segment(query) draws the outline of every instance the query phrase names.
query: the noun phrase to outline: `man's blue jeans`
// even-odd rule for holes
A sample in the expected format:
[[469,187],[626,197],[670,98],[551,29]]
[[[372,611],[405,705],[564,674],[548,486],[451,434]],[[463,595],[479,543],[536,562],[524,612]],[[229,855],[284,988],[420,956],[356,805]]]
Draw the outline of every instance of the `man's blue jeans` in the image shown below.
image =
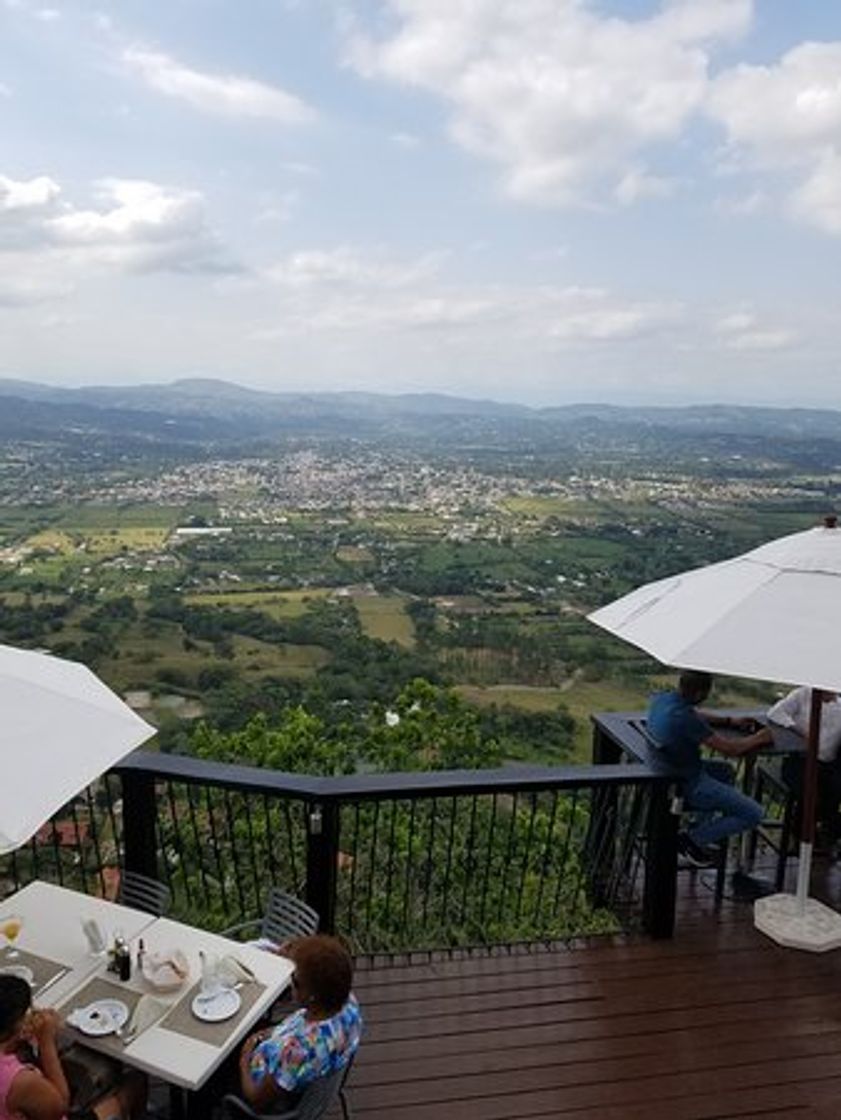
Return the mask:
[[731,835],[756,828],[762,819],[762,808],[756,801],[734,788],[735,771],[729,762],[705,759],[702,762],[702,772],[694,782],[685,786],[684,793],[684,805],[687,809],[704,814],[704,819],[689,831],[690,839],[701,846],[712,845]]

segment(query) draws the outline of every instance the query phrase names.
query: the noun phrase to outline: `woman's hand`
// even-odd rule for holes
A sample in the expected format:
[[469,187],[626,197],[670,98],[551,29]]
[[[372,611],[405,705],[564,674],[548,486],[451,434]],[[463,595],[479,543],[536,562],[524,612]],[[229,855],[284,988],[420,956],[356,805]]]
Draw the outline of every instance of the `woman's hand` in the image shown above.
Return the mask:
[[249,1036],[244,1043],[240,1052],[239,1063],[239,1067],[241,1071],[247,1070],[253,1053],[259,1044],[272,1034],[272,1028],[258,1031]]
[[60,1027],[60,1020],[58,1014],[53,1009],[44,1009],[32,1012],[29,1024],[29,1032],[32,1038],[37,1042],[39,1049],[50,1044],[55,1044],[57,1034]]

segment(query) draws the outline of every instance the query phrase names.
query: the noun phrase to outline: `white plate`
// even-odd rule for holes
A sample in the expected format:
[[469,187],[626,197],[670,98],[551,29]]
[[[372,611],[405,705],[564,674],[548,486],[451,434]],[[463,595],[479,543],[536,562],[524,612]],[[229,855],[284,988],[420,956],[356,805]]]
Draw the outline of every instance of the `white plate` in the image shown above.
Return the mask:
[[12,976],[22,979],[32,986],[34,979],[34,972],[29,967],[24,965],[9,964],[0,966],[0,975]]
[[126,1004],[119,1000],[113,999],[102,999],[80,1008],[75,1009],[67,1016],[67,1021],[83,1033],[92,1037],[97,1037],[111,1034],[125,1025],[129,1018],[129,1010]]
[[200,993],[193,999],[191,1007],[193,1013],[198,1019],[208,1022],[221,1022],[234,1016],[241,1007],[241,997],[238,991],[231,989],[223,989],[210,998],[204,997]]

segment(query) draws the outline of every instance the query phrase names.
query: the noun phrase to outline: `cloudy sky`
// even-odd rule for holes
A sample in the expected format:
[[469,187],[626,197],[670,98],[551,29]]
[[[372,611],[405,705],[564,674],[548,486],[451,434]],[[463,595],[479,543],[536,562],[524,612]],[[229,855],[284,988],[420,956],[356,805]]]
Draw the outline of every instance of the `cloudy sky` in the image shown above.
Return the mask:
[[0,0],[0,375],[67,384],[163,381],[185,376],[214,376],[277,390],[362,389],[433,391],[542,404],[589,400],[661,403],[717,401],[841,406],[841,2],[837,0],[97,0]]

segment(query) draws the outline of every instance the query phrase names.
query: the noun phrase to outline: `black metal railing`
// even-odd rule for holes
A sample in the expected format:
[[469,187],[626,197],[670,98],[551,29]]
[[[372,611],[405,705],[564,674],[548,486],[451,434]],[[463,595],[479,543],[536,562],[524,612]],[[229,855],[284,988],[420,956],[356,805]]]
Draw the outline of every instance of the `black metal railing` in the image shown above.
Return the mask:
[[214,929],[260,916],[268,886],[275,883],[308,900],[320,914],[323,927],[345,935],[359,951],[434,948],[562,939],[641,928],[656,937],[671,935],[674,917],[674,819],[668,812],[667,781],[642,765],[428,772],[321,778],[287,774],[190,758],[136,752],[59,813],[26,847],[0,861],[0,897],[36,876],[109,897],[115,895],[121,867],[163,878],[171,890],[175,915]]

